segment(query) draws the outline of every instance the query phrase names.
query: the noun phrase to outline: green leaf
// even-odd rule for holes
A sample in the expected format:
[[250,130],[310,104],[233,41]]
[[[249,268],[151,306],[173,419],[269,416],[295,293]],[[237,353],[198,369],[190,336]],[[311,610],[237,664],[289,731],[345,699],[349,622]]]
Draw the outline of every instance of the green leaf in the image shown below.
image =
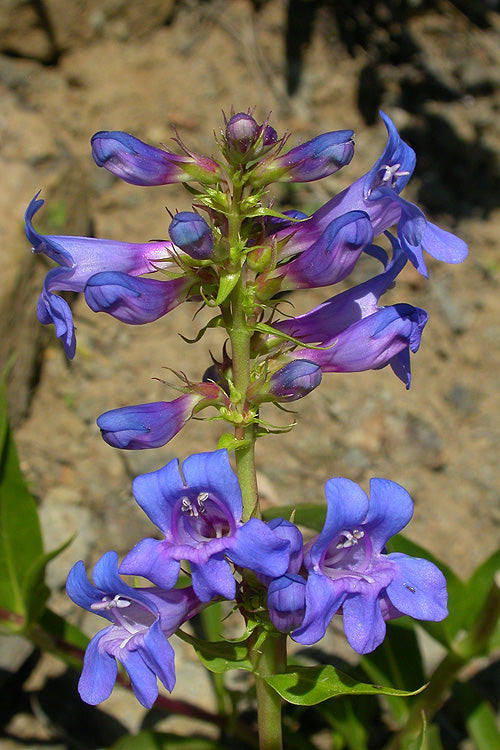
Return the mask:
[[417,737],[405,740],[402,744],[402,750],[426,750],[427,745],[426,741],[427,733],[427,724],[425,715],[422,711],[422,727]]
[[182,640],[192,645],[202,663],[208,670],[216,673],[220,673],[235,669],[241,669],[252,672],[253,668],[248,656],[248,648],[246,642],[226,641],[204,641],[196,638],[188,634],[181,630],[175,632]]
[[223,746],[211,740],[201,737],[183,737],[169,733],[145,732],[141,732],[136,735],[130,735],[120,738],[117,742],[113,744],[110,750],[226,750]]
[[276,517],[280,517],[286,519],[293,517],[295,523],[320,532],[323,527],[326,514],[326,504],[298,504],[287,506],[277,506],[264,510],[262,514],[263,520],[269,521]]
[[346,745],[352,750],[367,750],[370,737],[369,727],[371,718],[367,712],[367,701],[354,701],[348,696],[340,696],[334,700],[326,701],[316,707],[316,710],[342,738],[343,742],[342,747]]
[[38,647],[53,654],[75,669],[81,669],[84,651],[90,639],[75,626],[67,622],[64,618],[48,609],[45,609],[38,622],[28,627],[28,636]]
[[465,587],[465,592],[462,601],[458,603],[455,609],[453,621],[453,625],[457,630],[462,627],[468,630],[474,623],[485,603],[487,597],[490,591],[495,573],[500,570],[500,549],[499,549],[477,567],[468,580]]
[[73,542],[74,535],[53,551],[43,554],[34,560],[27,573],[23,588],[23,596],[26,608],[26,614],[27,622],[32,622],[37,621],[44,611],[45,604],[50,594],[50,591],[44,582],[46,568],[48,563],[60,554]]
[[310,667],[290,667],[285,673],[266,677],[265,680],[287,701],[294,704],[308,706],[315,705],[325,700],[342,695],[352,695],[356,694],[406,696],[414,695],[424,689],[423,687],[415,691],[405,691],[392,688],[368,684],[360,682],[329,665]]
[[244,447],[250,444],[250,440],[246,439],[239,439],[235,438],[233,434],[229,433],[223,433],[219,438],[217,445],[217,449],[225,449],[228,451],[233,451]]
[[217,306],[222,304],[232,292],[237,283],[240,278],[240,273],[239,271],[235,273],[228,273],[221,276],[219,282],[219,287],[216,299],[212,305]]
[[[42,540],[36,505],[27,487],[20,470],[16,449],[9,426],[5,428],[5,437],[0,458],[0,571],[0,606],[24,617],[27,608],[25,594],[30,572],[35,561],[43,555]],[[5,398],[0,404],[0,412],[5,413]]]
[[476,750],[490,750],[494,748],[500,748],[500,735],[495,714],[490,704],[484,700],[475,689],[466,683],[457,683],[453,690],[453,699],[464,717],[466,727],[469,735],[474,742]]
[[[425,678],[420,650],[416,634],[411,622],[408,618],[402,618],[398,621],[387,623],[387,632],[383,643],[373,652],[361,658],[360,665],[370,680],[400,689],[414,688],[425,683]],[[406,722],[408,714],[408,702],[402,698],[391,696],[386,696],[386,701],[394,720],[401,726]]]

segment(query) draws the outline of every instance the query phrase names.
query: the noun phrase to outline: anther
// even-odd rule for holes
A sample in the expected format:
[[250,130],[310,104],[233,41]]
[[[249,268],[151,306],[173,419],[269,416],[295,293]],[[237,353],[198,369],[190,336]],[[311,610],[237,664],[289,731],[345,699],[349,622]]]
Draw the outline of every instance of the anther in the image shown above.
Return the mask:
[[109,610],[115,608],[124,608],[129,607],[131,603],[128,599],[122,598],[118,593],[113,599],[109,599],[109,597],[104,597],[101,601],[92,603],[90,608],[95,611],[102,610]]
[[209,492],[203,491],[205,492],[200,492],[197,497],[197,503],[199,510],[200,513],[202,514],[206,512],[206,509],[204,504],[206,500],[207,500],[209,496]]

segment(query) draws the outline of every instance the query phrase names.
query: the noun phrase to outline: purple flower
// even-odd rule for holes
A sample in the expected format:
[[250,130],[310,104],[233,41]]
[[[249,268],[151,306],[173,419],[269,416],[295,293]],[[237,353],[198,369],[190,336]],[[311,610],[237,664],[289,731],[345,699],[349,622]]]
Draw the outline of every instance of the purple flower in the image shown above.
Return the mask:
[[342,130],[322,134],[292,149],[285,154],[273,156],[263,162],[252,172],[251,179],[252,183],[256,185],[268,184],[275,181],[300,182],[308,182],[321,179],[332,174],[350,162],[354,153],[353,130]]
[[140,244],[81,237],[43,235],[36,232],[30,222],[37,211],[44,203],[35,196],[26,209],[25,218],[25,233],[32,245],[34,253],[42,253],[60,265],[51,269],[45,277],[42,292],[37,303],[37,318],[43,324],[54,324],[56,336],[62,340],[66,355],[70,359],[74,357],[76,343],[71,311],[65,300],[53,294],[54,290],[82,292],[90,278],[99,272],[116,271],[136,276],[155,271],[162,261],[171,256],[172,242],[155,242]]
[[285,279],[294,288],[311,288],[325,286],[337,283],[347,277],[354,267],[362,251],[373,240],[373,231],[368,215],[361,211],[351,211],[331,221],[317,241],[305,250],[294,260],[278,268],[278,272],[284,275]]
[[260,126],[249,113],[240,112],[232,115],[226,123],[225,132],[225,142],[224,151],[229,161],[236,164],[249,161],[262,155],[277,143],[277,133],[268,123],[269,116]]
[[107,619],[111,624],[96,634],[90,641],[85,654],[82,672],[79,682],[79,692],[85,702],[95,705],[107,699],[111,693],[117,674],[116,660],[122,664],[128,674],[134,694],[141,704],[147,708],[152,706],[157,696],[157,676],[170,692],[175,685],[174,653],[167,639],[187,620],[199,611],[202,605],[196,598],[191,587],[169,591],[164,591],[155,587],[145,588],[132,588],[125,584],[117,574],[117,556],[115,552],[108,552],[94,565],[93,576],[94,586],[89,583],[86,576],[83,562],[77,562],[69,573],[66,586],[67,593],[76,604]]
[[213,256],[213,242],[210,228],[205,220],[196,213],[184,211],[176,214],[169,226],[169,234],[174,244],[191,257],[195,259],[207,259]]
[[131,450],[156,448],[164,445],[172,439],[192,416],[194,407],[205,399],[201,394],[185,394],[169,402],[158,402],[124,407],[111,410],[100,415],[96,421],[104,441],[113,447]]
[[91,137],[92,155],[97,165],[106,169],[130,184],[141,186],[154,186],[195,180],[203,183],[212,184],[218,181],[220,174],[219,166],[212,159],[195,154],[178,155],[164,150],[155,148],[126,133],[119,131],[99,131]]
[[186,276],[164,281],[148,278],[137,278],[129,274],[117,271],[111,271],[94,274],[87,282],[84,292],[85,299],[89,307],[95,312],[106,312],[122,322],[133,325],[138,325],[155,321],[169,312],[181,303],[185,298],[188,290],[193,280]]
[[145,539],[138,543],[121,563],[120,572],[136,575],[143,575],[157,585],[169,589],[177,580],[181,560],[187,560],[190,566],[194,591],[201,601],[205,602],[219,595],[231,600],[235,595],[235,582],[227,558],[235,565],[266,575],[280,576],[286,571],[289,561],[289,542],[281,540],[261,521],[253,518],[245,523],[241,523],[242,501],[238,481],[230,466],[226,450],[190,455],[183,463],[181,478],[177,459],[173,460],[160,470],[136,477],[131,486],[137,502],[164,535],[163,540]]
[[385,554],[383,550],[388,539],[407,525],[414,509],[409,495],[401,486],[388,480],[374,479],[370,480],[370,498],[351,480],[334,477],[325,483],[327,510],[325,523],[320,535],[306,546],[304,562],[308,572],[305,595],[305,615],[302,625],[291,634],[295,641],[305,644],[315,643],[322,638],[333,615],[342,607],[344,632],[351,647],[360,654],[369,653],[381,643],[385,635],[385,620],[405,614],[417,619],[439,621],[447,615],[446,602],[446,583],[443,575],[432,562],[398,553]]
[[[391,120],[381,111],[381,115],[388,132],[388,141],[382,154],[370,171],[326,203],[307,220],[298,225],[284,247],[282,257],[295,255],[303,252],[317,241],[330,223],[349,211],[363,211],[370,217],[374,237],[397,224],[397,235],[405,254],[421,274],[427,275],[421,246],[433,257],[444,262],[457,263],[463,261],[467,253],[467,246],[462,240],[430,223],[416,206],[401,198],[399,194],[411,176],[415,165],[415,153],[399,136]],[[275,238],[282,241],[286,236],[286,230],[282,230]]]
[[[317,344],[321,349],[299,348],[288,355],[294,359],[306,359],[319,365],[323,372],[353,372],[381,368],[389,364],[408,389],[410,385],[409,351],[417,352],[422,332],[428,317],[424,310],[405,304],[382,307],[378,306],[378,299],[393,281],[407,261],[396,240],[391,238],[393,245],[393,257],[383,273],[326,301],[309,312],[302,315],[275,323],[274,327],[284,333],[307,343]],[[378,253],[382,260],[385,254],[380,248],[372,248],[372,254]]]
[[267,399],[268,395],[279,402],[289,402],[297,400],[307,395],[320,384],[322,376],[320,365],[307,360],[303,359],[293,361],[288,363],[275,372],[271,377],[268,386],[267,393],[263,395]]

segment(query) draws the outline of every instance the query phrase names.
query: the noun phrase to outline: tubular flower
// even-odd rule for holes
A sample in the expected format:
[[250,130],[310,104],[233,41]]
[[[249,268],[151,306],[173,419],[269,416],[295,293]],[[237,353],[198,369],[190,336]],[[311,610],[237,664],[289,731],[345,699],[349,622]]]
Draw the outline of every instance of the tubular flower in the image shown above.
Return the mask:
[[131,406],[110,410],[100,415],[97,420],[97,424],[106,443],[116,448],[132,450],[155,448],[165,445],[177,434],[191,417],[195,406],[205,399],[201,394],[185,394],[169,402],[157,402]]
[[87,304],[95,312],[105,312],[122,322],[133,325],[138,325],[152,322],[162,317],[184,301],[189,288],[193,282],[189,277],[185,276],[165,281],[148,278],[137,278],[126,273],[114,271],[95,274],[89,279],[85,287],[84,293]]
[[[462,240],[427,221],[419,208],[400,197],[399,194],[409,180],[415,165],[415,153],[399,136],[391,120],[381,111],[381,115],[388,132],[388,141],[382,154],[370,171],[327,202],[306,221],[297,226],[283,249],[282,257],[300,254],[316,242],[331,222],[347,212],[357,210],[364,211],[369,217],[375,237],[396,224],[398,238],[405,255],[423,276],[427,275],[421,248],[438,260],[450,263],[460,263],[467,255],[467,246]],[[288,235],[285,229],[276,234],[276,240],[282,240]]]
[[298,182],[309,182],[324,178],[334,173],[351,161],[354,151],[353,130],[342,130],[322,134],[292,149],[285,154],[273,156],[263,162],[253,171],[251,180],[254,185],[264,185],[275,181]]
[[[417,352],[422,332],[428,317],[424,310],[405,304],[382,307],[378,306],[378,300],[407,262],[397,242],[393,239],[393,257],[383,273],[326,301],[309,312],[297,317],[275,323],[273,327],[305,343],[316,343],[320,348],[298,348],[287,356],[296,359],[306,359],[319,365],[323,372],[353,372],[381,368],[389,364],[408,389],[410,385],[410,372],[409,351]],[[373,254],[377,253],[381,259],[388,258],[380,248],[373,248]]]
[[213,256],[213,242],[210,228],[206,221],[200,216],[193,212],[184,211],[176,214],[169,226],[169,234],[174,244],[191,257],[195,259],[207,259]]
[[347,277],[351,272],[364,248],[371,243],[373,236],[373,231],[368,215],[361,211],[350,211],[335,219],[329,224],[316,242],[305,250],[294,260],[285,265],[280,266],[278,270],[285,278],[285,283],[294,288],[310,288],[326,286],[337,283]]
[[94,586],[87,580],[83,562],[77,562],[69,573],[66,586],[67,593],[76,604],[107,619],[111,624],[96,634],[91,640],[86,650],[78,688],[82,699],[93,706],[107,699],[111,693],[117,674],[116,660],[121,663],[129,676],[134,694],[141,704],[147,708],[152,706],[158,694],[156,680],[157,676],[170,692],[175,685],[174,652],[167,640],[184,622],[201,610],[202,606],[195,596],[191,587],[166,592],[155,587],[145,588],[132,588],[125,584],[117,574],[117,556],[115,552],[108,552],[94,565],[93,576]]
[[235,582],[227,558],[236,565],[264,575],[282,575],[289,565],[289,542],[280,539],[261,521],[253,518],[245,523],[241,523],[242,501],[238,481],[230,466],[226,450],[212,452],[191,455],[183,462],[181,478],[177,459],[173,460],[160,470],[136,477],[132,486],[135,499],[164,536],[163,540],[145,539],[138,543],[121,563],[120,572],[135,575],[143,575],[157,585],[169,589],[177,580],[181,560],[187,560],[190,565],[193,588],[198,598],[205,603],[218,594],[230,600],[235,597]]
[[215,184],[220,178],[220,167],[210,158],[195,154],[178,155],[161,149],[155,148],[126,133],[119,131],[99,131],[91,137],[92,156],[97,165],[106,169],[126,182],[138,186],[154,186],[195,180],[207,184]]
[[33,253],[42,253],[60,265],[46,274],[37,306],[37,318],[43,324],[54,324],[56,336],[62,341],[66,355],[70,359],[74,357],[76,343],[71,311],[65,300],[52,293],[56,291],[82,292],[91,277],[100,272],[114,271],[134,276],[155,271],[162,262],[171,255],[173,246],[171,242],[153,242],[141,244],[81,237],[43,235],[36,232],[31,223],[33,216],[44,203],[35,196],[26,209],[25,218],[25,233],[33,248]]
[[381,479],[371,479],[369,499],[358,485],[347,479],[333,478],[325,483],[327,510],[325,523],[320,535],[306,546],[304,562],[309,574],[305,589],[305,616],[302,624],[292,634],[292,638],[300,643],[311,644],[321,639],[331,618],[342,607],[344,632],[351,647],[360,654],[370,653],[382,642],[385,635],[385,620],[405,614],[417,619],[439,621],[447,615],[446,602],[446,582],[443,575],[432,562],[398,553],[386,554],[383,550],[388,539],[407,525],[413,513],[412,502],[407,492],[396,483]]

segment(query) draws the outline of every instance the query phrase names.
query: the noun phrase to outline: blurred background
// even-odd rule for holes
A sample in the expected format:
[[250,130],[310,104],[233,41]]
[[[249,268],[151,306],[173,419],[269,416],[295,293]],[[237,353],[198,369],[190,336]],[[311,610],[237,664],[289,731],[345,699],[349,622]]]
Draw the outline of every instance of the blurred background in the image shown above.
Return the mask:
[[[34,221],[39,231],[142,242],[166,237],[170,211],[190,209],[189,195],[179,186],[140,188],[125,184],[93,164],[88,139],[97,130],[124,130],[155,146],[174,147],[175,128],[189,149],[218,156],[212,133],[223,125],[222,113],[252,109],[259,123],[268,113],[277,132],[291,131],[290,146],[326,131],[351,128],[356,132],[356,153],[350,165],[326,181],[278,189],[276,206],[312,211],[371,168],[385,146],[386,134],[377,110],[383,109],[417,153],[417,168],[403,196],[419,204],[429,218],[468,241],[470,256],[462,266],[445,266],[428,258],[429,282],[408,267],[385,299],[424,307],[431,315],[418,354],[412,357],[413,379],[409,393],[390,371],[325,376],[322,387],[297,405],[297,428],[285,436],[262,439],[258,454],[259,481],[264,504],[322,502],[325,479],[340,474],[366,486],[373,475],[403,483],[415,501],[415,516],[406,533],[465,576],[500,544],[499,384],[500,358],[500,14],[497,0],[151,0],[0,0],[0,362],[17,353],[9,379],[9,407],[23,469],[38,501],[47,549],[56,547],[77,530],[77,538],[49,570],[54,607],[65,616],[74,609],[62,590],[68,569],[77,558],[92,563],[108,548],[122,553],[152,529],[130,496],[131,477],[197,451],[214,449],[221,426],[193,421],[168,445],[155,451],[121,453],[102,443],[94,419],[105,410],[128,404],[175,398],[169,366],[198,381],[224,342],[215,331],[191,347],[177,335],[194,336],[204,317],[192,318],[197,308],[186,304],[150,326],[131,328],[89,310],[81,298],[72,299],[79,349],[69,364],[58,341],[36,321],[35,306],[47,265],[31,254],[23,233],[23,210],[38,189],[46,202]],[[20,676],[16,698],[2,703],[3,748],[91,748],[110,743],[124,729],[137,729],[143,712],[129,695],[117,690],[104,709],[115,717],[94,730],[92,712],[84,716],[90,739],[71,737],[76,702],[61,707],[61,686],[72,679],[48,656]],[[177,695],[213,708],[206,680],[184,645],[179,643]],[[27,642],[1,639],[1,679],[31,658]],[[296,311],[308,310],[335,292],[328,289],[296,294]],[[374,269],[366,262],[340,288],[360,282]],[[268,418],[283,424],[283,416],[269,411]]]

